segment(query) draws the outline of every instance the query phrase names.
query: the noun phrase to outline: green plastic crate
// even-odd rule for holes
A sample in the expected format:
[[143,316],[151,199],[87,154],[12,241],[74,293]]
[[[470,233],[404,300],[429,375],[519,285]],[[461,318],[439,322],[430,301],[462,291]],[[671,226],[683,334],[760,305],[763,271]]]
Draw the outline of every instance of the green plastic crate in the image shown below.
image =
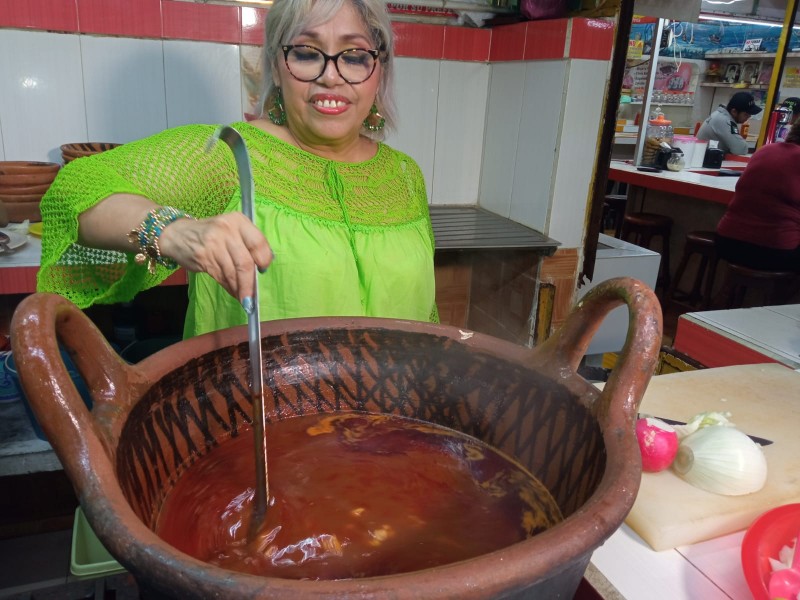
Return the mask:
[[75,511],[70,560],[70,572],[78,578],[92,578],[124,572],[125,570],[108,552],[94,533],[80,507]]

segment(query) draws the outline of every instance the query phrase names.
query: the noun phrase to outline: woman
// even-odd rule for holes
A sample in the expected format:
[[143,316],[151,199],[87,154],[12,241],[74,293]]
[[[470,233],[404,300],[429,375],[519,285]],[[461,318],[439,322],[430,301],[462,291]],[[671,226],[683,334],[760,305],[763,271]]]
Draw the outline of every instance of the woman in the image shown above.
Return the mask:
[[759,149],[751,158],[745,170],[737,183],[734,195],[717,227],[717,249],[720,256],[732,263],[759,270],[800,272],[800,173],[797,168],[800,163],[800,120],[793,124],[784,143],[769,144]]
[[243,307],[252,303],[254,268],[262,273],[258,278],[261,319],[338,315],[436,320],[433,267],[434,243],[422,174],[413,159],[375,140],[395,119],[391,96],[393,39],[389,20],[381,0],[278,0],[268,14],[264,54],[266,98],[261,119],[233,124],[248,145],[255,183],[255,227],[242,214],[236,169],[230,149],[220,142],[208,153],[205,146],[217,127],[196,125],[176,128],[67,165],[41,201],[45,235],[38,290],[60,292],[80,306],[129,300],[140,290],[159,284],[178,265],[190,271],[189,304],[184,330],[186,337],[247,322]]

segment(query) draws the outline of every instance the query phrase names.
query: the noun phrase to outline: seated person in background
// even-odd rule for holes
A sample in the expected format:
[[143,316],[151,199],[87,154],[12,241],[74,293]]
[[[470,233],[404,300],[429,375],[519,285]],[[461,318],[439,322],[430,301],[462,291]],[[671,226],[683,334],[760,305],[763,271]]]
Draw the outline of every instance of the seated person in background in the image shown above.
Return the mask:
[[800,98],[796,97],[787,97],[781,104],[782,107],[787,108],[792,111],[791,123],[793,123],[800,118]]
[[736,92],[725,107],[720,105],[703,123],[697,133],[697,139],[702,140],[716,140],[720,143],[718,147],[726,153],[745,155],[749,152],[747,141],[739,134],[739,126],[749,120],[751,116],[758,114],[763,110],[755,102],[754,96],[747,92]]
[[800,155],[800,119],[793,124],[784,143],[775,143],[761,147],[752,157],[736,186],[734,195],[718,225],[716,245],[720,257],[732,263],[759,270],[800,272]]
[[793,123],[797,121],[800,116],[800,98],[794,97],[788,97],[782,102],[780,106],[791,111],[791,116],[789,122],[780,126],[775,136],[775,141],[780,142],[784,142]]

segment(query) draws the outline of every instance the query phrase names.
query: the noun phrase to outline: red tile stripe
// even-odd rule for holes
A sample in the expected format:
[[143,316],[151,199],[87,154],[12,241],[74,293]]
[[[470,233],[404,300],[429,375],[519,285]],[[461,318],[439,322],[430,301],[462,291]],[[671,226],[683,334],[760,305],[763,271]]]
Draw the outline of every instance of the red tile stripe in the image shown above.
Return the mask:
[[241,44],[263,46],[264,38],[264,28],[267,11],[263,8],[245,7],[241,7]]
[[435,59],[442,59],[444,52],[444,26],[403,22],[393,22],[393,29],[395,36],[395,56]]
[[[239,44],[261,45],[263,41],[263,28],[267,10],[261,8],[224,6],[175,0],[0,0],[0,27],[166,39],[184,39]],[[548,60],[567,58],[610,60],[613,41],[613,22],[603,19],[572,18],[525,22],[488,29],[423,24],[397,21],[393,23],[396,40],[396,56],[407,57],[482,62]]]
[[161,2],[163,38],[168,39],[183,39],[237,44],[241,43],[241,29],[240,8],[235,6],[226,6],[164,0]]
[[494,62],[503,61],[518,61],[523,60],[527,30],[527,23],[520,23],[511,25],[497,27],[491,30],[492,34],[490,53],[490,61]]
[[681,317],[678,322],[675,338],[673,344],[674,349],[692,358],[709,368],[738,365],[769,363],[780,363],[776,360],[739,343],[705,327]]
[[74,33],[78,31],[78,13],[76,0],[0,0],[0,27],[31,29]]
[[79,29],[81,33],[89,33],[133,37],[162,38],[161,13],[161,0],[77,0],[78,9]]
[[523,57],[525,61],[536,60],[546,60],[561,59],[565,57],[565,50],[569,19],[553,19],[549,20],[534,21],[527,23],[527,27]]
[[449,26],[444,26],[444,49],[442,58],[446,60],[486,62],[489,60],[492,35],[491,30]]
[[40,267],[8,267],[3,269],[2,277],[0,277],[0,294],[15,294],[32,293],[36,291],[36,276]]
[[614,23],[610,20],[604,19],[576,18],[571,20],[571,28],[569,40],[569,58],[576,59],[603,60],[610,60],[614,41]]
[[[28,294],[36,292],[36,283],[39,267],[35,266],[28,267],[7,267],[2,270],[2,277],[0,277],[0,295],[11,294]],[[187,272],[183,269],[178,269],[163,281],[160,285],[164,286],[183,285],[188,285],[188,277]]]

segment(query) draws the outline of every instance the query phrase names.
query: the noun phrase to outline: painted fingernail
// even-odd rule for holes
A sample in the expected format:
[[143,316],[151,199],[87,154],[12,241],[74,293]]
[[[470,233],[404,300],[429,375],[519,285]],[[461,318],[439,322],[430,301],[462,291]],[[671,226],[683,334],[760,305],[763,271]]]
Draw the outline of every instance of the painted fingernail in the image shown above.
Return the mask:
[[245,297],[242,301],[241,303],[246,313],[250,314],[253,310],[254,306],[253,303],[253,299],[250,297]]
[[268,268],[268,266],[260,267],[260,265],[257,269],[259,273],[263,274],[267,272]]

